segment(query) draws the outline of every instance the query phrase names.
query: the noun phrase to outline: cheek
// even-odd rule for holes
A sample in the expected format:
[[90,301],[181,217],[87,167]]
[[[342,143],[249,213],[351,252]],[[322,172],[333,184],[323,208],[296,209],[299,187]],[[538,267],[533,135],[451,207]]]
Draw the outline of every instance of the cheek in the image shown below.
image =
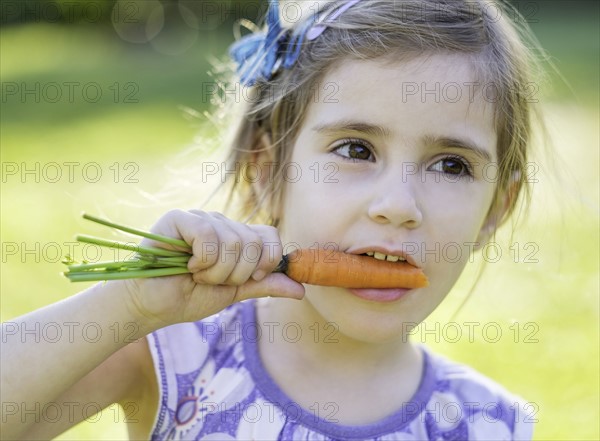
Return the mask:
[[332,173],[333,168],[329,171],[326,166],[309,162],[296,163],[302,170],[301,178],[294,182],[290,182],[286,184],[283,215],[280,230],[281,237],[284,242],[295,242],[304,247],[314,246],[316,242],[321,247],[342,247],[345,242],[345,232],[350,230],[352,225],[357,219],[357,206],[363,207],[355,192],[348,190],[355,188],[346,186],[336,174],[328,177],[326,173]]
[[296,243],[300,246],[305,247],[313,246],[316,242],[324,244],[333,240],[332,235],[335,230],[335,210],[331,207],[329,196],[318,189],[318,185],[304,172],[302,178],[297,181],[287,183],[285,192],[282,221],[279,228],[282,241],[286,243]]
[[428,202],[424,207],[424,225],[425,233],[420,256],[423,263],[428,266],[433,264],[440,267],[449,279],[453,279],[458,276],[471,257],[471,255],[476,248],[480,233],[484,225],[493,194],[493,187],[465,184],[461,189],[456,185],[450,186],[449,190],[442,192],[438,191],[436,197],[427,198]]
[[485,183],[449,183],[443,186],[426,188],[425,193],[421,199],[423,201],[425,210],[424,217],[433,222],[437,227],[436,229],[446,235],[462,237],[468,237],[478,233],[484,222],[492,201],[494,189],[493,185]]

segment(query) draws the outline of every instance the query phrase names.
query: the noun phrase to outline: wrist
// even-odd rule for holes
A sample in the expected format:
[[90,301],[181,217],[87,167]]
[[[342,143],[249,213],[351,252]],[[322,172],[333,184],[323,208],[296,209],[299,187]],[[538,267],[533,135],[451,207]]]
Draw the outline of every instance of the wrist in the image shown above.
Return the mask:
[[141,306],[139,301],[140,297],[139,287],[134,280],[127,279],[125,280],[119,280],[103,282],[96,285],[92,288],[98,291],[98,295],[105,296],[114,304],[117,320],[115,320],[115,326],[119,326],[124,329],[129,328],[129,342],[137,340],[158,329],[162,328],[171,324],[157,317],[150,314]]

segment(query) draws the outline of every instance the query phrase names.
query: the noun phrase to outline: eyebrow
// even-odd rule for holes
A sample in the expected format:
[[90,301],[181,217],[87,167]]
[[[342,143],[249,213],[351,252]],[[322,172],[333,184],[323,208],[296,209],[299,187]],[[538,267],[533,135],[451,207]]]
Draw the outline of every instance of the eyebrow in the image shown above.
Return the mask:
[[341,120],[330,123],[318,124],[311,129],[320,133],[333,133],[343,131],[351,131],[360,132],[374,136],[385,138],[390,138],[390,130],[384,127],[364,122],[349,120]]
[[430,136],[425,137],[427,144],[438,145],[445,147],[449,147],[459,149],[469,150],[486,162],[492,162],[492,157],[490,153],[485,149],[470,141],[465,139],[460,139],[452,137],[438,137],[429,135]]
[[[360,121],[343,119],[338,121],[327,123],[318,124],[312,127],[312,130],[321,133],[336,133],[344,131],[352,131],[364,133],[370,135],[388,139],[392,136],[389,129],[385,127]],[[492,156],[488,151],[469,140],[450,137],[441,137],[430,135],[426,135],[425,140],[426,144],[468,150],[472,152],[483,160],[488,162],[492,162]]]

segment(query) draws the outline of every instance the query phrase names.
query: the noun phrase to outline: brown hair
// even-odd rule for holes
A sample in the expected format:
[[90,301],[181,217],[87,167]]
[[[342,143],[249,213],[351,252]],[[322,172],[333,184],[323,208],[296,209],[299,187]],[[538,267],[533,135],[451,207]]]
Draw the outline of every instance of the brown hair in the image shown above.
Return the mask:
[[[290,69],[282,70],[269,81],[259,82],[250,88],[252,99],[243,100],[235,121],[228,166],[238,170],[230,188],[229,201],[239,198],[241,218],[278,226],[279,218],[275,215],[281,206],[285,187],[282,171],[287,162],[317,84],[335,64],[346,59],[388,59],[392,53],[396,61],[437,53],[456,53],[470,55],[481,83],[494,85],[493,103],[497,138],[498,172],[496,193],[488,214],[502,213],[495,223],[499,224],[514,211],[520,194],[529,199],[530,189],[527,182],[528,151],[532,136],[532,100],[528,93],[534,89],[535,53],[528,46],[539,47],[521,16],[509,6],[487,1],[389,0],[363,0],[354,5],[328,26],[327,30],[315,40],[304,42],[298,61]],[[266,186],[258,186],[246,179],[249,165],[256,167],[256,157],[265,148],[271,149],[272,173]],[[497,210],[505,195],[509,195],[507,207]],[[272,142],[267,147],[262,140],[266,133]]]

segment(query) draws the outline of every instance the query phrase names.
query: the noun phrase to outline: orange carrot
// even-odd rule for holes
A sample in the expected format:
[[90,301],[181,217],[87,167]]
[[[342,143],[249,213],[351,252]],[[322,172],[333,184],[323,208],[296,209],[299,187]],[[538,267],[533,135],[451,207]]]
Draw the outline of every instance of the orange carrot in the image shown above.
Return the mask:
[[289,254],[286,258],[287,262],[286,274],[292,279],[300,283],[348,288],[418,288],[428,286],[427,278],[421,269],[415,267],[405,262],[397,262],[381,261],[369,256],[349,254],[330,250],[318,249],[301,249]]

